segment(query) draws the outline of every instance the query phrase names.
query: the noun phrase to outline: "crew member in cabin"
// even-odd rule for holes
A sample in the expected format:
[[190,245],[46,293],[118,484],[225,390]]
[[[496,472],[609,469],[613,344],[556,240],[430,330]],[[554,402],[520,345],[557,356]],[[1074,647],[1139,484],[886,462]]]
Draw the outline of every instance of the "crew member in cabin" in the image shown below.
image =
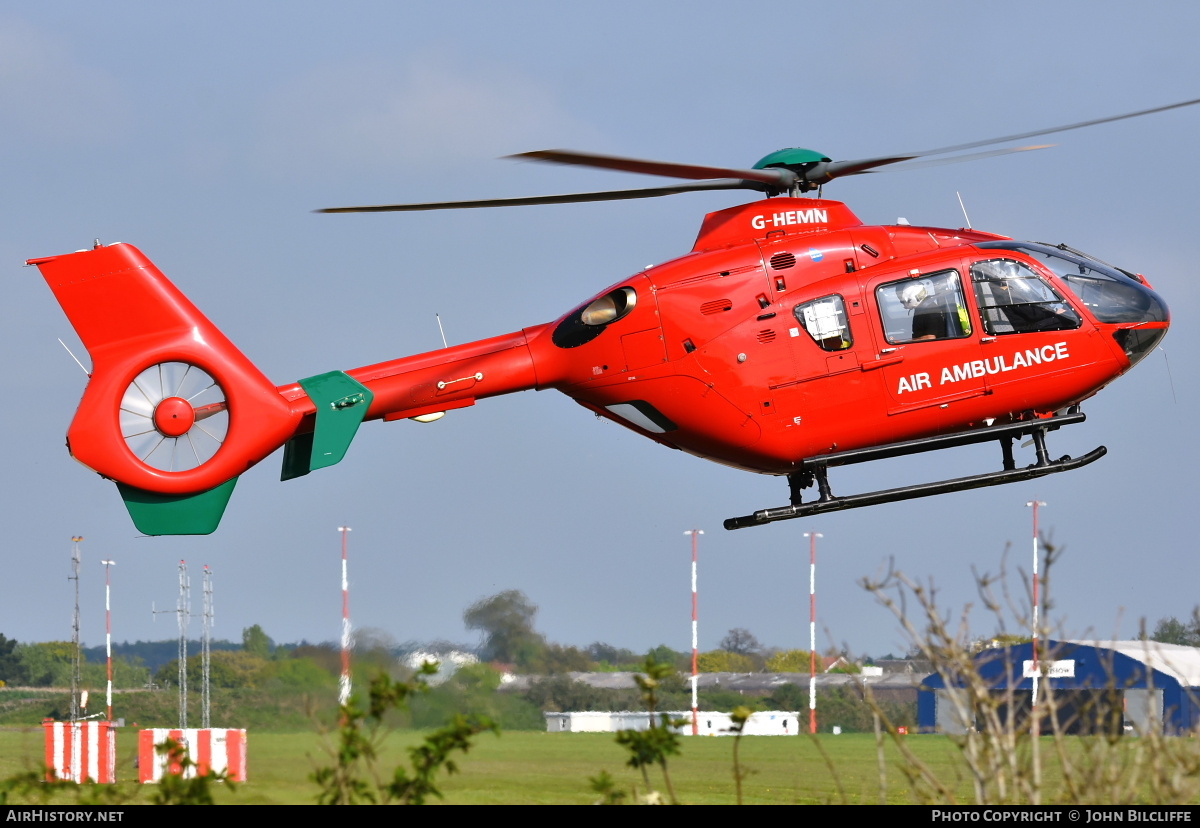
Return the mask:
[[960,337],[969,332],[969,324],[964,327],[965,314],[955,301],[953,292],[933,293],[924,282],[916,282],[906,286],[900,291],[899,298],[902,305],[912,312],[912,324],[911,341],[918,341]]

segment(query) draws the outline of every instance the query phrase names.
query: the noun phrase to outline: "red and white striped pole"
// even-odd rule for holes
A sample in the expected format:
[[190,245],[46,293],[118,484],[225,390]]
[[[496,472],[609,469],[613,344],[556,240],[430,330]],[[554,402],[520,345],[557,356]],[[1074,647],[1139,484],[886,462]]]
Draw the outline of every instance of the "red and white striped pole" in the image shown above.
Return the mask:
[[816,701],[816,609],[815,586],[816,551],[816,539],[824,536],[819,533],[804,533],[804,537],[810,537],[810,666],[809,699],[810,718],[809,725],[811,734],[817,734]]
[[691,695],[692,729],[693,735],[698,735],[698,608],[697,571],[698,535],[703,535],[703,530],[692,529],[684,531],[684,535],[691,535],[692,541],[691,585],[692,593],[692,656]]
[[339,685],[339,705],[344,706],[349,702],[351,691],[350,662],[351,628],[349,610],[347,557],[347,536],[351,528],[347,526],[342,526],[337,528],[342,535],[341,558],[341,582],[343,602],[343,610],[341,644],[342,667]]
[[1034,705],[1037,701],[1039,676],[1038,649],[1040,596],[1039,595],[1039,523],[1039,507],[1046,506],[1045,502],[1034,500],[1026,503],[1026,507],[1033,507],[1033,558],[1032,581],[1032,659],[1033,663],[1032,694],[1031,700]]
[[112,559],[100,561],[105,567],[106,574],[105,579],[106,638],[107,674],[106,707],[106,717],[109,722],[113,721],[112,712],[113,672],[111,634],[110,570],[116,564]]

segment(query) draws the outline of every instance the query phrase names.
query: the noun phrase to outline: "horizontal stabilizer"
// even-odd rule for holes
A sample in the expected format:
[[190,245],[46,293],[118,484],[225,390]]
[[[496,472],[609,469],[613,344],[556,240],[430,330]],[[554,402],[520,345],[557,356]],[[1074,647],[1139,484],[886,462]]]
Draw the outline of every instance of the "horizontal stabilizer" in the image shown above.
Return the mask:
[[299,383],[316,407],[316,418],[313,432],[297,435],[286,443],[281,480],[287,480],[305,475],[314,470],[334,465],[342,460],[374,398],[372,391],[342,371],[334,371],[300,380]]

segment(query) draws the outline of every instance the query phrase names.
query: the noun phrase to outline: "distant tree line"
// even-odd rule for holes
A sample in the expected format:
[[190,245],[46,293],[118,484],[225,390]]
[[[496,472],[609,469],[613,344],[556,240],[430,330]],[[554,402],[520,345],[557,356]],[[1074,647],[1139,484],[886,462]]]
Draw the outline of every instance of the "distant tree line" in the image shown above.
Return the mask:
[[[508,590],[476,601],[464,613],[464,622],[468,629],[480,631],[482,640],[477,652],[483,661],[501,665],[523,674],[554,675],[571,672],[588,672],[622,670],[637,670],[647,655],[653,656],[657,662],[673,664],[679,671],[691,671],[691,655],[661,644],[644,654],[596,641],[584,648],[548,642],[534,627],[538,607],[519,590]],[[752,633],[744,628],[733,628],[719,643],[717,649],[700,653],[697,666],[700,672],[809,672],[810,655],[807,650],[780,650],[764,647]],[[818,666],[837,657],[840,653],[832,652],[818,659]]]
[[[506,671],[532,675],[556,676],[572,672],[637,671],[647,656],[685,672],[691,670],[691,655],[663,644],[643,653],[597,641],[583,647],[553,643],[536,629],[537,606],[520,590],[508,590],[477,600],[463,612],[465,626],[482,637],[474,652],[483,661]],[[316,687],[340,673],[341,651],[333,642],[278,644],[257,623],[243,630],[241,643],[221,639],[211,642],[211,686],[223,688],[257,687],[275,684]],[[22,644],[0,635],[0,681],[9,686],[68,687],[71,683],[73,644],[62,641]],[[776,650],[763,647],[756,637],[743,627],[729,630],[716,649],[699,654],[698,667],[702,672],[808,672],[809,654],[807,650]],[[178,641],[170,640],[113,643],[115,685],[118,689],[174,686],[178,675]],[[365,676],[379,669],[398,676],[405,672],[398,659],[408,651],[421,650],[442,653],[473,648],[447,643],[400,646],[383,631],[362,629],[355,632],[354,670]],[[82,648],[84,686],[99,687],[105,682],[105,648]],[[189,641],[188,675],[200,678],[200,641]]]
[[1159,620],[1149,638],[1153,641],[1164,643],[1200,647],[1200,605],[1194,609],[1190,619],[1182,621],[1173,616],[1166,617]]
[[[74,643],[65,641],[56,641],[21,644],[0,634],[0,686],[69,687],[72,682]],[[149,673],[137,658],[114,658],[114,686],[128,688],[145,686]],[[103,686],[107,680],[107,669],[103,658],[97,663],[84,661],[80,675],[86,686]]]

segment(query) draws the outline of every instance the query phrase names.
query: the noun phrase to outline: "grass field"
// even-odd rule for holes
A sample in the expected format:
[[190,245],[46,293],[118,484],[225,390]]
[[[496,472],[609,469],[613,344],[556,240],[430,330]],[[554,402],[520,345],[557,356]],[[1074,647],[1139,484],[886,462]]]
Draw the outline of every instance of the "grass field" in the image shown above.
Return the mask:
[[[498,736],[482,735],[470,753],[456,760],[461,773],[442,779],[446,804],[586,804],[595,800],[588,779],[605,769],[626,789],[643,786],[640,774],[625,766],[626,752],[615,743],[613,734],[579,734],[511,732]],[[838,784],[811,740],[801,737],[746,737],[741,745],[742,763],[752,771],[744,784],[745,802],[763,804],[839,802]],[[253,732],[249,735],[249,783],[219,794],[219,801],[247,804],[312,804],[317,790],[308,777],[317,764],[327,762],[318,736],[310,733],[276,734]],[[693,804],[730,804],[736,801],[731,758],[731,738],[685,738],[682,755],[671,760],[670,767],[679,800]],[[872,736],[844,735],[824,738],[823,745],[835,764],[847,766],[838,772],[850,802],[879,802],[879,784]],[[0,777],[39,767],[44,750],[41,728],[0,730]],[[132,728],[118,733],[118,779],[133,792],[135,739]],[[393,766],[404,759],[404,748],[417,743],[423,734],[400,731],[392,736],[385,759]],[[955,750],[939,737],[919,737],[950,766]],[[904,782],[897,774],[888,801],[910,802]],[[661,773],[651,774],[652,783],[661,787]]]
[[[613,734],[580,734],[509,732],[499,736],[481,735],[471,753],[456,759],[461,773],[442,779],[445,804],[587,804],[595,801],[588,779],[605,769],[626,789],[643,786],[640,773],[625,767],[626,752],[615,743]],[[741,760],[750,773],[743,784],[746,804],[880,803],[880,776],[874,738],[869,735],[822,736],[819,746],[807,737],[747,737],[742,740]],[[317,764],[326,762],[319,737],[313,733],[249,733],[249,783],[218,791],[218,802],[246,804],[313,804],[317,790],[308,777]],[[736,799],[732,768],[732,738],[686,737],[681,755],[670,760],[670,768],[677,795],[683,804],[734,804]],[[955,790],[960,802],[971,802],[971,787],[957,749],[945,736],[909,736],[908,743],[915,753]],[[41,728],[0,730],[0,778],[40,766],[43,748]],[[134,783],[134,730],[126,729],[118,734],[119,786],[135,802],[148,802],[149,794]],[[887,802],[897,804],[913,802],[895,750],[887,748]],[[424,734],[400,731],[392,736],[381,767],[389,768],[405,758],[404,748],[417,743]],[[1054,800],[1060,774],[1048,739],[1044,741],[1046,801]],[[651,781],[662,791],[661,774],[651,773]],[[72,801],[60,793],[55,801]]]

